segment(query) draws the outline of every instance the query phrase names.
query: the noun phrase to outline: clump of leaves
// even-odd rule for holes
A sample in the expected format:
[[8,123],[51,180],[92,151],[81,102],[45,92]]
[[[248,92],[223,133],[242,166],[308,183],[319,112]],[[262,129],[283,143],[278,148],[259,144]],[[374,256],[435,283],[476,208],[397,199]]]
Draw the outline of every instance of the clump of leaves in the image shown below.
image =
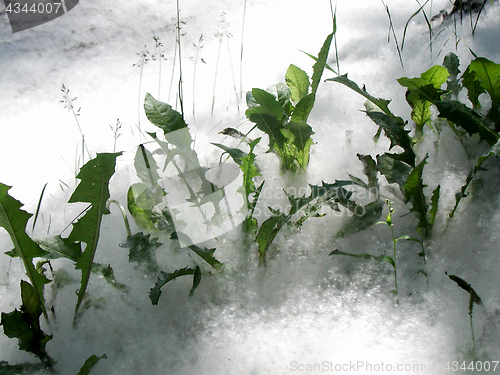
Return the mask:
[[20,310],[15,309],[12,313],[1,313],[1,324],[3,327],[5,335],[10,338],[18,338],[20,349],[33,354],[39,358],[42,363],[47,369],[52,370],[55,362],[48,354],[46,350],[46,344],[53,338],[41,330],[39,320],[43,312],[41,301],[35,288],[30,284],[21,280],[21,291],[22,305]]
[[[41,362],[41,366],[36,364],[26,363],[11,365],[4,361],[0,361],[0,373],[5,374],[34,373],[37,371],[45,370],[51,373],[55,373],[54,366],[56,362],[48,353],[46,349],[46,345],[53,337],[43,332],[40,326],[40,318],[42,315],[42,305],[35,288],[27,282],[22,281],[20,282],[22,304],[20,310],[16,309],[9,313],[1,313],[1,318],[0,325],[2,325],[5,335],[10,338],[17,338],[19,341],[19,348],[36,356]],[[87,359],[77,375],[87,375],[100,360],[106,358],[106,354],[100,357],[93,355]]]
[[158,272],[158,265],[156,261],[156,250],[162,243],[157,242],[158,238],[150,238],[151,234],[145,234],[140,232],[130,236],[128,236],[126,242],[120,246],[129,248],[129,262],[136,262],[141,265],[145,266],[147,271],[152,274]]
[[247,103],[249,108],[246,112],[247,118],[258,128],[269,136],[269,151],[275,152],[280,157],[282,169],[289,170],[306,169],[309,162],[309,152],[313,141],[311,137],[314,133],[307,121],[315,102],[316,94],[321,77],[326,65],[328,55],[334,32],[326,38],[313,68],[312,83],[306,72],[294,65],[290,65],[285,76],[285,84],[279,83],[264,90],[256,88],[247,93]]
[[[377,98],[368,93],[365,87],[361,88],[354,82],[348,79],[346,75],[335,77],[327,80],[341,83],[368,99],[365,105],[367,115],[380,127],[375,139],[377,139],[382,130],[391,141],[391,149],[396,146],[402,147],[403,153],[387,153],[377,156],[377,166],[380,173],[385,176],[388,182],[398,184],[404,194],[406,203],[410,202],[412,206],[411,211],[415,213],[418,219],[417,229],[424,239],[430,236],[437,215],[440,190],[440,185],[435,187],[430,198],[426,197],[424,190],[427,186],[423,181],[423,170],[427,160],[427,156],[418,162],[414,147],[422,140],[424,126],[428,126],[439,136],[440,128],[432,120],[432,106],[438,110],[438,118],[449,124],[459,137],[465,136],[461,131],[470,136],[478,134],[480,142],[484,141],[492,147],[498,142],[500,126],[500,65],[479,57],[472,61],[459,80],[458,58],[452,53],[445,57],[443,66],[436,65],[423,73],[417,78],[401,78],[397,81],[407,89],[406,98],[412,110],[411,117],[415,124],[415,135],[411,136],[410,131],[405,128],[407,124],[402,118],[393,114],[388,107],[390,100]],[[465,195],[465,191],[484,161],[494,154],[490,149],[488,153],[479,158],[468,177],[466,183],[457,196],[456,204],[449,216],[453,216],[460,201]],[[491,100],[491,107],[483,114],[479,112],[480,106],[479,98],[480,94],[487,94]],[[467,90],[469,99],[472,104],[472,109],[458,100],[458,95],[464,86]],[[447,90],[440,88],[447,82]]]
[[[128,208],[138,225],[149,233],[145,234],[141,232],[134,235],[129,234],[124,246],[130,248],[129,260],[144,264],[151,273],[155,273],[159,270],[156,261],[155,253],[160,244],[157,237],[151,237],[152,233],[170,234],[170,238],[183,247],[183,251],[190,251],[200,258],[212,268],[219,272],[222,270],[222,264],[214,256],[215,249],[200,248],[189,238],[189,232],[183,233],[186,224],[178,216],[181,212],[164,200],[166,193],[159,182],[162,178],[160,172],[172,167],[178,172],[179,181],[185,186],[185,202],[199,212],[207,229],[218,226],[222,216],[220,203],[225,197],[224,187],[215,185],[207,177],[208,168],[201,167],[196,153],[192,146],[193,140],[181,113],[177,112],[169,104],[156,100],[151,94],[146,94],[144,105],[146,115],[150,122],[162,130],[165,140],[160,140],[155,133],[148,133],[159,146],[166,158],[163,167],[159,167],[154,155],[143,144],[138,147],[134,163],[137,175],[142,180],[129,188],[127,199]],[[193,288],[190,292],[191,296],[201,280],[202,268],[195,262],[195,266],[182,268],[169,273],[162,271],[158,281],[150,293],[150,298],[153,304],[157,304],[165,284],[181,276],[194,275]],[[204,205],[211,205],[214,213],[212,217],[208,217],[206,212],[211,210]]]

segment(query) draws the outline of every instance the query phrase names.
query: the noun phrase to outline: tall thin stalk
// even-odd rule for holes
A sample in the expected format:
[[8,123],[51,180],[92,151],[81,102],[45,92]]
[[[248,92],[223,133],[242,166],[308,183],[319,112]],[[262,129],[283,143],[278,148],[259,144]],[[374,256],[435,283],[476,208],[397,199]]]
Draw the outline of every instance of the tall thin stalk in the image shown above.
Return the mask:
[[178,49],[179,69],[178,92],[178,96],[180,108],[180,112],[183,119],[184,118],[183,97],[183,91],[182,68],[182,60],[181,37],[181,30],[180,11],[179,0],[176,1],[177,9],[177,43]]
[[392,33],[395,40],[396,47],[401,65],[404,70],[403,58],[402,60],[402,54],[397,38],[393,24],[392,19],[392,17],[389,8],[385,3],[384,0],[381,0],[386,10],[389,19],[389,23],[388,44],[390,41],[390,35],[392,31]]
[[339,59],[338,54],[338,50],[336,33],[337,29],[337,21],[336,16],[337,4],[336,2],[335,9],[333,7],[332,1],[330,0],[330,6],[332,15],[333,31],[334,39],[335,53],[337,69],[337,74],[340,75]]
[[247,0],[244,0],[244,4],[242,21],[241,38],[240,59],[240,98],[243,97],[243,64],[244,44],[244,31],[245,27],[246,11]]
[[73,115],[78,128],[81,135],[82,143],[82,163],[85,163],[84,151],[86,151],[88,156],[89,160],[92,158],[89,150],[85,141],[85,137],[83,133],[82,129],[78,120],[80,113],[81,107],[75,111],[74,103],[77,97],[71,98],[70,95],[70,90],[62,83],[61,88],[61,92],[63,92],[63,99],[59,102],[63,103],[65,108],[72,112]]
[[[159,36],[153,36],[153,38],[155,42],[155,47],[157,48],[158,52],[159,72],[158,91],[158,95],[157,97],[159,101],[160,99],[161,86],[162,66],[161,61],[165,58],[164,54],[162,51],[163,44],[161,41]],[[156,55],[153,55],[151,59],[156,60]]]
[[138,110],[137,114],[138,118],[138,122],[137,127],[139,131],[139,137],[142,137],[142,134],[140,120],[140,115],[142,112],[142,93],[141,93],[143,73],[144,69],[144,65],[150,60],[149,55],[149,51],[147,51],[147,45],[145,45],[144,50],[139,53],[136,54],[140,56],[140,59],[138,63],[133,64],[133,66],[136,66],[140,68],[139,86],[138,93]]
[[[195,121],[195,112],[196,98],[195,100],[196,92],[196,88],[195,90],[196,83],[196,79],[197,65],[199,58],[199,53],[200,51],[203,47],[203,34],[201,34],[198,41],[198,45],[193,43],[193,45],[196,49],[196,53],[194,62],[193,81],[193,90],[192,88],[193,94],[192,100],[193,104],[193,121]],[[201,62],[205,63],[203,59],[201,57]]]

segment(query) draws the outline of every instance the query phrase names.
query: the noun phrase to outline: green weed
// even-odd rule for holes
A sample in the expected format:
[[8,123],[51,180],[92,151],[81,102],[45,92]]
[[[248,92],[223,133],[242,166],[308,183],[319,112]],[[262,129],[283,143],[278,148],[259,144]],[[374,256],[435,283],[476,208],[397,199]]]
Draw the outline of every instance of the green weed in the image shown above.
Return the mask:
[[260,130],[267,134],[269,138],[269,151],[275,152],[281,160],[281,165],[284,170],[294,171],[298,169],[305,170],[309,162],[309,152],[313,142],[311,137],[314,133],[311,127],[307,122],[310,113],[313,108],[319,83],[324,70],[333,36],[333,32],[326,39],[315,63],[313,69],[313,75],[311,81],[305,72],[293,64],[289,66],[285,78],[285,84],[280,83],[270,87],[266,90],[254,88],[251,93],[247,93],[247,103],[249,108],[246,112],[247,118]]

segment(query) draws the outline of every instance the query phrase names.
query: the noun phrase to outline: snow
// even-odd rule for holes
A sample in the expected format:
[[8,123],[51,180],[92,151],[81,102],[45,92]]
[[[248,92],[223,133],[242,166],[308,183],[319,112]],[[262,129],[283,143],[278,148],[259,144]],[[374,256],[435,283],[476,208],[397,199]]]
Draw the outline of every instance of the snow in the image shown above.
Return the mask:
[[[104,220],[96,262],[111,263],[117,279],[132,288],[126,296],[93,275],[88,292],[99,303],[85,312],[77,330],[71,327],[79,276],[70,262],[55,261],[54,268],[62,267],[74,281],[59,291],[54,303],[57,319],[52,328],[42,327],[55,336],[46,347],[61,374],[76,374],[88,356],[106,354],[91,374],[278,374],[349,373],[355,362],[359,373],[378,373],[382,364],[424,365],[423,374],[445,374],[445,362],[466,360],[471,343],[467,295],[443,273],[457,274],[472,285],[485,304],[474,308],[476,344],[481,360],[499,360],[500,307],[498,257],[499,196],[498,163],[492,162],[476,197],[442,235],[435,238],[428,249],[429,287],[418,270],[420,260],[414,244],[406,243],[398,247],[400,301],[397,307],[391,293],[394,277],[388,265],[327,256],[333,249],[378,254],[392,246],[389,228],[379,225],[350,238],[333,238],[342,221],[333,216],[307,221],[299,234],[277,236],[276,253],[265,269],[257,267],[257,254],[248,255],[236,232],[217,237],[215,255],[228,269],[223,275],[205,275],[193,297],[188,296],[192,281],[180,279],[165,286],[158,306],[152,306],[147,294],[156,281],[128,262],[127,250],[118,246],[126,240],[125,227],[116,207]],[[0,15],[1,129],[0,143],[1,183],[14,186],[9,193],[24,204],[27,212],[34,212],[43,186],[48,183],[37,233],[59,234],[83,207],[65,204],[76,184],[75,173],[81,163],[81,137],[74,116],[63,107],[61,83],[69,89],[76,110],[81,108],[78,120],[91,153],[113,152],[113,127],[119,119],[122,126],[115,150],[124,152],[111,183],[111,196],[125,204],[127,188],[136,181],[132,162],[138,144],[147,141],[138,131],[154,131],[141,108],[146,91],[175,107],[176,79],[169,95],[175,48],[175,2],[152,0],[133,2],[106,1],[80,2],[70,13],[41,26],[13,34],[5,14]],[[431,54],[427,27],[421,14],[410,21],[400,63],[392,34],[388,43],[389,22],[382,1],[337,1],[337,37],[340,71],[378,97],[392,99],[390,110],[408,120],[410,111],[396,78],[415,77],[453,52],[460,57],[462,71],[473,58],[469,51],[499,63],[500,7],[487,7],[472,38],[468,18],[457,24],[458,45],[455,49],[454,23],[434,24],[436,36]],[[219,151],[209,142],[231,142],[218,133],[227,126],[249,131],[244,115],[247,104],[239,99],[243,1],[181,1],[183,70],[184,106],[201,165],[218,162]],[[264,140],[256,150],[271,202],[285,185],[297,187],[348,178],[347,173],[362,176],[362,166],[355,154],[376,154],[387,149],[388,141],[372,142],[377,127],[362,112],[364,99],[338,83],[320,83],[317,101],[309,121],[315,132],[308,171],[297,176],[279,175],[276,156],[265,153]],[[316,54],[333,25],[329,1],[276,0],[272,2],[258,0],[247,3],[243,38],[242,91],[282,82],[290,62],[311,73],[312,60],[299,50]],[[429,152],[434,163],[428,174],[430,188],[441,182],[443,205],[453,206],[454,196],[469,171],[463,165],[466,156],[451,141],[447,155],[436,155],[431,141],[421,146],[420,155]],[[21,261],[0,256],[0,311],[9,312],[20,305],[19,279],[24,277]],[[406,22],[419,6],[402,0],[386,0],[400,44]],[[13,364],[36,359],[18,349],[16,340],[0,335],[0,359]],[[158,249],[158,263],[169,273],[189,262],[166,245]],[[141,51],[159,55],[152,36],[160,36],[166,60],[162,60],[159,81],[159,59],[145,63],[139,90]],[[396,218],[397,235],[409,234],[416,224],[411,216]],[[434,0],[429,14],[452,8],[447,0]],[[12,248],[6,232],[0,229],[0,248],[6,251]],[[337,67],[332,47],[328,64]],[[420,373],[403,367],[402,374]],[[203,33],[202,49],[195,47]],[[211,115],[216,71],[214,111]],[[230,37],[218,39],[217,31]],[[228,24],[221,25],[221,13]]]

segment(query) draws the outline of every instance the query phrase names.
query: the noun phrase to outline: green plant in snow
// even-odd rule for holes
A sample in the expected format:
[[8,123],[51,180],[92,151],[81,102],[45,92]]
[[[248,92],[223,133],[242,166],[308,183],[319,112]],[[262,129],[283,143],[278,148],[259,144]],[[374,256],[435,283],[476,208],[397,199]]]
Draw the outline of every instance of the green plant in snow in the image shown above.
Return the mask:
[[[424,125],[428,126],[438,135],[441,129],[432,120],[432,106],[438,110],[438,118],[451,126],[459,137],[478,134],[480,141],[486,141],[492,149],[478,160],[466,184],[468,185],[485,160],[493,155],[492,151],[499,138],[500,123],[499,119],[500,93],[499,65],[483,58],[473,60],[462,77],[462,86],[458,78],[458,58],[452,53],[445,58],[444,66],[434,66],[417,78],[399,78],[398,83],[407,88],[406,97],[412,109],[411,117],[415,124],[415,137],[410,136],[410,131],[405,129],[407,123],[401,117],[393,115],[388,106],[389,100],[377,98],[369,94],[363,85],[362,89],[345,75],[326,80],[342,83],[366,98],[365,113],[380,127],[376,139],[383,130],[391,142],[391,148],[401,146],[403,153],[387,153],[377,156],[377,166],[380,173],[385,176],[388,182],[398,184],[404,194],[406,203],[411,202],[412,206],[411,211],[415,213],[419,221],[417,227],[424,240],[430,236],[437,214],[440,189],[439,185],[434,188],[431,198],[427,198],[424,192],[423,169],[428,160],[426,156],[418,163],[414,148],[422,139]],[[492,103],[490,109],[483,115],[476,110],[480,104],[478,99],[481,92],[489,95]],[[461,87],[467,88],[469,100],[473,105],[473,109],[457,100]],[[456,208],[465,193],[462,191],[457,197]],[[440,88],[446,81],[448,86],[446,91]]]
[[354,204],[350,198],[352,193],[343,187],[354,184],[350,181],[343,181],[339,180],[332,184],[324,183],[320,186],[309,184],[311,191],[310,196],[295,197],[284,191],[289,201],[289,206],[286,212],[267,206],[272,215],[261,224],[258,230],[255,240],[258,244],[259,260],[261,265],[266,265],[266,256],[270,246],[278,234],[285,225],[298,230],[308,218],[326,216],[321,211],[324,206],[336,211],[340,211],[339,205],[346,207]]
[[[93,261],[97,248],[100,231],[101,222],[104,215],[110,213],[106,206],[107,201],[110,197],[109,192],[109,181],[115,170],[115,165],[116,159],[121,153],[107,153],[97,154],[96,158],[91,160],[81,168],[80,172],[77,176],[81,181],[68,201],[69,203],[78,202],[88,202],[90,205],[84,216],[74,223],[72,231],[66,240],[66,243],[78,244],[78,260],[76,263],[76,268],[82,271],[81,286],[78,293],[78,298],[75,310],[75,325],[81,303],[82,303],[92,270]],[[86,244],[85,250],[81,250],[82,243]]]
[[6,230],[10,237],[14,245],[14,249],[8,252],[7,255],[21,258],[28,278],[40,302],[40,306],[45,317],[47,318],[47,311],[43,294],[44,285],[48,284],[50,281],[35,269],[33,262],[35,258],[45,257],[48,253],[29,237],[26,232],[28,221],[32,215],[21,209],[22,203],[10,196],[8,192],[12,187],[0,183],[0,226]]
[[474,358],[476,358],[476,349],[474,333],[473,326],[473,309],[474,303],[478,305],[482,305],[482,300],[471,286],[470,284],[466,282],[462,279],[454,275],[449,274],[445,272],[448,277],[455,282],[458,286],[464,290],[469,293],[469,310],[470,324],[472,340],[472,353]]
[[[1,318],[0,325],[2,325],[5,335],[10,338],[17,338],[19,341],[19,349],[35,355],[41,361],[41,366],[36,364],[26,363],[11,365],[4,361],[0,361],[0,373],[5,374],[33,373],[30,371],[35,371],[46,370],[51,373],[55,373],[54,366],[56,362],[48,353],[46,349],[46,345],[53,337],[43,332],[40,326],[40,318],[43,312],[42,303],[35,288],[27,282],[22,281],[20,283],[22,304],[20,310],[16,309],[9,313],[1,313]],[[93,367],[102,359],[106,358],[106,354],[100,357],[93,355],[87,359],[77,375],[89,374]]]
[[30,284],[21,280],[21,289],[22,305],[20,311],[17,309],[10,313],[1,313],[1,323],[3,327],[5,335],[10,338],[17,338],[19,341],[19,348],[38,357],[43,365],[52,372],[55,362],[49,355],[46,350],[46,344],[53,338],[41,330],[39,320],[43,312],[41,300],[36,289]]
[[316,94],[321,77],[326,65],[328,54],[334,33],[331,33],[326,39],[313,67],[312,82],[306,73],[295,65],[290,65],[286,73],[285,80],[286,84],[280,83],[270,87],[266,90],[255,88],[247,94],[247,100],[248,108],[246,112],[247,118],[260,130],[267,134],[269,138],[269,151],[275,152],[281,160],[281,165],[284,170],[306,169],[309,162],[309,152],[313,142],[311,137],[314,133],[311,127],[307,122],[310,113],[314,105]]
[[[151,239],[151,233],[162,233],[163,236],[170,235],[170,239],[185,246],[184,250],[220,273],[223,266],[213,255],[215,249],[200,248],[194,244],[187,234],[182,232],[185,223],[176,217],[182,212],[168,204],[165,200],[166,193],[159,183],[162,178],[158,164],[154,156],[144,145],[140,145],[137,150],[134,165],[138,176],[142,182],[131,185],[127,195],[127,207],[138,225],[149,234],[139,233],[132,236],[129,231],[127,240],[123,246],[130,248],[129,259],[144,264],[153,273],[158,270],[155,258],[155,251],[159,244],[156,237]],[[222,214],[220,203],[225,197],[224,188],[217,186],[207,179],[206,174],[208,169],[201,166],[196,153],[192,148],[193,141],[182,115],[167,104],[157,100],[148,93],[145,98],[144,107],[146,115],[150,122],[163,131],[164,140],[160,140],[155,133],[148,133],[159,146],[166,159],[162,169],[174,168],[185,188],[185,201],[197,210],[207,229],[217,227]],[[151,302],[157,305],[163,285],[181,276],[193,275],[194,279],[191,295],[201,280],[202,267],[194,260],[195,266],[183,268],[170,273],[162,271],[157,283],[150,293]],[[213,206],[214,213],[210,218],[206,213],[206,205]]]
[[[249,142],[250,151],[247,153],[237,148],[231,148],[218,143],[211,143],[214,145],[224,150],[234,161],[239,167],[243,173],[243,185],[237,190],[244,198],[244,205],[246,216],[243,225],[244,234],[255,235],[258,228],[257,224],[257,220],[254,216],[255,209],[261,192],[265,182],[261,182],[260,186],[256,187],[254,179],[261,176],[259,169],[255,162],[256,156],[254,152],[256,145],[260,142],[261,137]],[[237,130],[228,128],[224,130],[227,133],[235,134],[244,138],[244,134],[239,134]]]
[[393,247],[392,248],[392,256],[385,253],[377,256],[370,254],[354,254],[341,251],[337,249],[331,252],[329,255],[342,255],[357,258],[373,260],[381,262],[385,261],[390,264],[393,268],[394,278],[394,282],[395,288],[391,291],[396,297],[396,304],[399,305],[398,288],[397,263],[397,254],[396,250],[397,244],[400,240],[411,240],[419,242],[421,241],[409,237],[408,235],[404,235],[396,238],[394,231],[393,217],[394,211],[392,204],[393,204],[390,200],[386,200],[389,211],[385,221],[376,222],[377,226],[379,224],[386,225],[390,228]]

